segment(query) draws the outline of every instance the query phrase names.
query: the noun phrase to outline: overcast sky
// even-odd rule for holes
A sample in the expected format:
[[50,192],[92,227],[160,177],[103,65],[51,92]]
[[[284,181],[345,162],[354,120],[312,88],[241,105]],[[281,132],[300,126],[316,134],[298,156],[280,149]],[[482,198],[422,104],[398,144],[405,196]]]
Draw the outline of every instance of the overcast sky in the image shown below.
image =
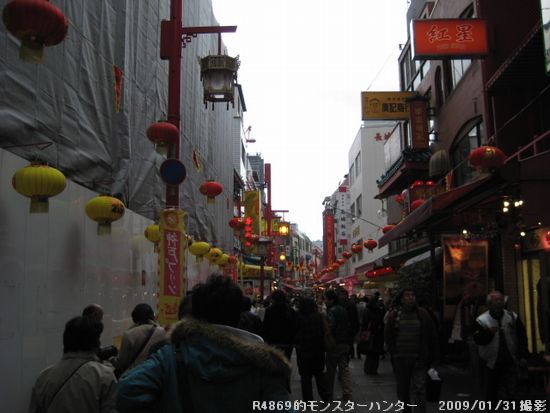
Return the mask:
[[406,43],[406,16],[407,0],[276,0],[212,0],[215,16],[221,25],[238,25],[237,33],[222,35],[230,56],[239,55],[241,60],[237,81],[242,85],[247,111],[244,115],[244,127],[252,126],[250,137],[257,141],[246,148],[250,154],[259,153],[272,168],[272,209],[290,210],[284,217],[294,223],[312,240],[322,239],[322,200],[335,191],[349,169],[348,151],[361,125],[360,92],[365,90],[378,91],[398,90],[397,59],[399,55],[399,44]]

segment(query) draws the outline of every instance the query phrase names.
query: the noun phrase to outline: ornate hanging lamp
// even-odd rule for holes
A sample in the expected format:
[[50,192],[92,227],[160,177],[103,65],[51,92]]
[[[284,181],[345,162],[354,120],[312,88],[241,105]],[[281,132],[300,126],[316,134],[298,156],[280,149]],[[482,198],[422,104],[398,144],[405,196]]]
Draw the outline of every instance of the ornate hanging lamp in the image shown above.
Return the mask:
[[20,194],[30,198],[30,213],[47,213],[49,209],[49,204],[48,199],[62,192],[66,186],[66,180],[64,174],[58,170],[43,163],[37,162],[32,162],[31,164],[16,171],[12,178],[12,187]]
[[86,203],[85,207],[85,211],[88,217],[98,223],[97,230],[97,235],[107,235],[111,233],[111,223],[120,219],[125,214],[125,206],[122,201],[109,195],[103,194],[93,198]]
[[493,146],[480,146],[480,147],[473,149],[468,156],[469,164],[480,172],[487,172],[491,169],[499,168],[503,166],[506,159],[506,155],[498,148]]
[[206,108],[209,102],[227,102],[227,109],[230,102],[234,107],[234,90],[237,79],[237,72],[240,64],[239,57],[233,58],[229,56],[217,54],[219,55],[210,55],[205,57],[200,60],[201,72],[201,80],[203,83],[203,100]]
[[42,60],[44,46],[52,46],[62,42],[67,33],[68,27],[68,23],[67,19],[61,10],[53,5],[47,0],[11,0],[4,8],[2,14],[2,18],[6,27],[9,32],[21,41],[20,52],[20,59],[34,63],[40,63]]

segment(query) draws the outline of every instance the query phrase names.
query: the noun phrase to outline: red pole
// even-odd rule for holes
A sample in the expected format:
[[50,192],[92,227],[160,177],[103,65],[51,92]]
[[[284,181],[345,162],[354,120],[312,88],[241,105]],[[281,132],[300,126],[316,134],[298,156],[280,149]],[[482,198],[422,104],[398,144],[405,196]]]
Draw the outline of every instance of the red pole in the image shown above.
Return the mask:
[[[182,42],[181,37],[183,0],[171,0],[170,24],[170,37],[166,39],[169,43],[169,56],[168,93],[168,121],[180,129],[180,121],[181,103],[180,101],[181,75]],[[172,207],[179,208],[179,185],[166,185],[166,207]],[[170,146],[168,153],[168,158],[180,159],[180,137],[174,144]]]

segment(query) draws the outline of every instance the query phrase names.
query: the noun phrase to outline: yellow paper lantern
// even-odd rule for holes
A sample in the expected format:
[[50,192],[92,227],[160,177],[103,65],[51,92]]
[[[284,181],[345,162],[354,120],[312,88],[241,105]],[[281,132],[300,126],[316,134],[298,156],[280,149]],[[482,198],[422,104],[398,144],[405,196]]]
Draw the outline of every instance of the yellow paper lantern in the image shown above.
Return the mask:
[[195,256],[197,261],[199,261],[208,253],[210,249],[210,245],[206,242],[198,241],[199,242],[194,242],[190,245],[189,250],[190,253]]
[[64,174],[58,170],[45,164],[35,162],[16,171],[12,178],[12,185],[18,193],[31,199],[30,208],[30,213],[47,213],[49,209],[49,205],[48,198],[56,195],[62,192],[66,186],[66,180]]
[[119,219],[124,215],[125,209],[124,203],[119,199],[103,194],[88,201],[85,207],[85,211],[89,218],[97,222],[98,222],[97,233],[99,235],[106,235],[111,233],[111,223]]
[[222,254],[215,262],[218,266],[222,267],[226,265],[229,261],[229,255],[227,254]]
[[222,256],[223,252],[218,248],[212,247],[209,251],[205,256],[210,262],[214,263]]
[[159,248],[158,244],[159,244],[161,237],[160,228],[159,224],[155,223],[155,224],[148,225],[144,231],[144,234],[145,238],[154,244],[154,252],[158,252]]

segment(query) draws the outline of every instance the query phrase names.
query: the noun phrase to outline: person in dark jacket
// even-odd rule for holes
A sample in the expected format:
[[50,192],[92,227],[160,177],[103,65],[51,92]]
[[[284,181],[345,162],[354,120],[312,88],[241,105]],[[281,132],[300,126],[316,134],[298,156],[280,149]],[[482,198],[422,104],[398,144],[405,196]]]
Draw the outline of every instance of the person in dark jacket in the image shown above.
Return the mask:
[[326,362],[328,387],[330,396],[330,400],[334,400],[333,397],[334,381],[337,368],[338,370],[338,378],[343,391],[342,400],[347,401],[352,400],[352,391],[351,378],[349,368],[349,324],[348,313],[344,307],[340,305],[337,294],[334,290],[326,290],[325,297],[327,308],[327,316],[330,329],[335,345],[331,348],[327,348],[327,355]]
[[290,404],[289,394],[285,387],[285,383],[290,374],[290,364],[281,351],[265,344],[259,336],[236,328],[242,308],[242,290],[230,278],[219,275],[212,275],[205,284],[200,284],[194,288],[191,315],[175,324],[170,333],[171,344],[163,347],[122,377],[118,386],[117,406],[119,413],[130,413],[152,411],[163,413],[213,412],[238,413],[259,411],[262,402],[281,402],[285,407]]
[[284,352],[289,361],[292,353],[292,342],[294,337],[296,312],[289,305],[286,294],[281,290],[276,290],[271,295],[272,304],[266,308],[262,328],[262,337],[267,343],[276,347]]
[[322,314],[317,311],[317,306],[314,300],[309,297],[300,297],[298,303],[298,313],[296,323],[296,334],[294,340],[296,349],[298,370],[301,378],[302,400],[306,401],[313,401],[312,379],[315,378],[318,392],[324,402],[329,402],[329,397],[326,380],[324,373],[325,361],[325,330],[326,322]]
[[410,289],[403,289],[397,298],[399,305],[388,314],[385,329],[385,338],[387,349],[390,354],[397,387],[397,397],[405,404],[403,412],[410,412],[411,392],[416,412],[425,412],[427,371],[430,367],[434,367],[439,361],[438,335],[432,319],[426,310],[417,306],[415,290]]
[[260,335],[262,330],[262,322],[259,316],[251,312],[252,304],[252,300],[247,296],[243,296],[242,310],[240,316],[239,322],[237,327],[243,330],[245,330],[257,335]]
[[350,357],[353,358],[355,357],[355,348],[354,344],[356,340],[360,327],[359,314],[357,310],[356,302],[351,300],[349,297],[348,291],[340,286],[337,291],[339,302],[346,310],[348,314],[348,320],[349,324],[348,331],[348,344],[350,348]]
[[375,296],[368,303],[363,313],[362,327],[362,331],[369,331],[369,343],[364,364],[364,372],[368,375],[374,375],[378,374],[379,359],[380,355],[384,353],[384,317],[385,311]]

